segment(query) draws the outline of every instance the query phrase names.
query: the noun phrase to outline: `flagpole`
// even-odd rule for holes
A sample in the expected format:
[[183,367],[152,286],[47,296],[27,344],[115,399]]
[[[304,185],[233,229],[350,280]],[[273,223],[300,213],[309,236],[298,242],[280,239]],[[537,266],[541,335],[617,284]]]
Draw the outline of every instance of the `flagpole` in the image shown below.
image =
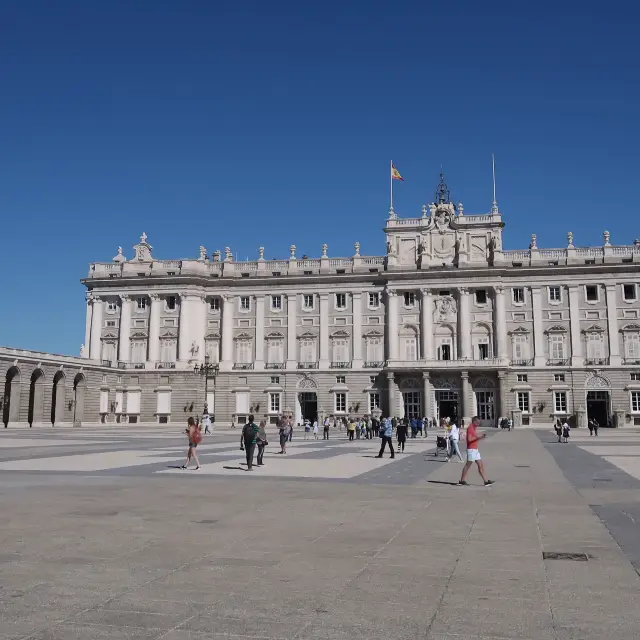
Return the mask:
[[496,196],[496,186],[495,163],[495,158],[492,152],[492,170],[493,192],[492,213],[498,213],[498,208]]
[[393,211],[393,163],[391,159],[390,164],[390,211]]

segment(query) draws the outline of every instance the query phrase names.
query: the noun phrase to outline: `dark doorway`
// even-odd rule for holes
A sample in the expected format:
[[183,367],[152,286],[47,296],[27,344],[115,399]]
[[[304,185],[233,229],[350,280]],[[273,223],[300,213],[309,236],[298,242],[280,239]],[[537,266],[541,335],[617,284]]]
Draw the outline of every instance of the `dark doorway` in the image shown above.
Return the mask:
[[84,416],[84,410],[85,394],[86,382],[83,374],[77,374],[74,380],[74,389],[73,412],[73,426],[81,426]]
[[609,393],[606,391],[587,391],[587,420],[595,419],[600,427],[605,427],[610,426],[609,415]]
[[317,397],[315,393],[306,392],[306,393],[299,393],[299,400],[301,408],[301,416],[303,421],[307,419],[312,423],[317,419]]
[[14,423],[19,421],[20,403],[20,388],[21,390],[20,372],[17,367],[13,366],[7,372],[5,382],[2,409],[4,427],[7,428],[9,423]]
[[63,371],[58,371],[55,375],[53,381],[51,412],[51,422],[53,426],[60,426],[64,419],[65,383],[65,377]]
[[437,417],[439,423],[442,418],[448,418],[458,424],[459,419],[458,410],[458,392],[449,390],[437,390],[436,395]]

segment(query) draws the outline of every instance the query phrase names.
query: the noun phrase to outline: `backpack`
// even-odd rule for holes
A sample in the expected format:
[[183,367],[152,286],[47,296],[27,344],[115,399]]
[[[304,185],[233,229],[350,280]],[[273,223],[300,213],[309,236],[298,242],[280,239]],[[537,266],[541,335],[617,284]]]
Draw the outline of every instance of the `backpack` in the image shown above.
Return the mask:
[[192,437],[192,441],[197,444],[201,443],[202,438],[202,434],[200,428],[196,428],[193,433]]

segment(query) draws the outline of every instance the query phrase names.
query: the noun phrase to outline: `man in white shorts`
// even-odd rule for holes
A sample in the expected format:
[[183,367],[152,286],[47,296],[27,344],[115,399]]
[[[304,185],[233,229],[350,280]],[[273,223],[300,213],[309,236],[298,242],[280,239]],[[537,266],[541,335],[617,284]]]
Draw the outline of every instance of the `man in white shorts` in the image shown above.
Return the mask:
[[482,439],[486,437],[486,434],[477,432],[480,422],[479,417],[475,416],[466,431],[467,455],[467,461],[464,466],[459,484],[462,485],[468,485],[466,478],[470,469],[475,461],[480,475],[486,486],[493,484],[493,480],[488,480],[485,474],[483,462],[480,455],[478,447],[478,442]]

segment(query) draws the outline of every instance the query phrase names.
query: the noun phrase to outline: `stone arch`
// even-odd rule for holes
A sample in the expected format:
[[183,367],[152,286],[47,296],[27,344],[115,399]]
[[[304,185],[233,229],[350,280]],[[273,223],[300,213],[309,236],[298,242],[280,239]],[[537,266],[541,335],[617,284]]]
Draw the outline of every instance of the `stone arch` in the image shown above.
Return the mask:
[[55,373],[53,380],[51,403],[51,422],[53,426],[60,426],[64,420],[65,386],[66,377],[63,371],[60,370]]
[[586,379],[585,386],[588,389],[610,389],[611,385],[610,381],[605,377],[599,374],[595,374]]
[[73,426],[81,426],[84,418],[84,411],[86,387],[86,380],[84,374],[81,372],[75,376],[73,383],[74,394],[73,415]]
[[399,381],[398,385],[399,389],[404,390],[411,390],[416,389],[421,390],[422,386],[421,382],[415,378],[404,378]]
[[495,387],[494,381],[487,377],[480,377],[475,379],[473,383],[473,389],[491,389]]
[[316,380],[310,377],[305,377],[298,380],[296,387],[299,390],[317,390],[318,386]]
[[4,394],[2,404],[2,411],[4,427],[7,428],[9,423],[15,423],[19,422],[20,408],[21,382],[21,374],[17,365],[13,365],[8,370],[5,377]]
[[38,367],[32,373],[30,381],[28,411],[28,423],[31,428],[35,422],[37,424],[43,422],[44,416],[45,386],[45,375],[43,370]]

